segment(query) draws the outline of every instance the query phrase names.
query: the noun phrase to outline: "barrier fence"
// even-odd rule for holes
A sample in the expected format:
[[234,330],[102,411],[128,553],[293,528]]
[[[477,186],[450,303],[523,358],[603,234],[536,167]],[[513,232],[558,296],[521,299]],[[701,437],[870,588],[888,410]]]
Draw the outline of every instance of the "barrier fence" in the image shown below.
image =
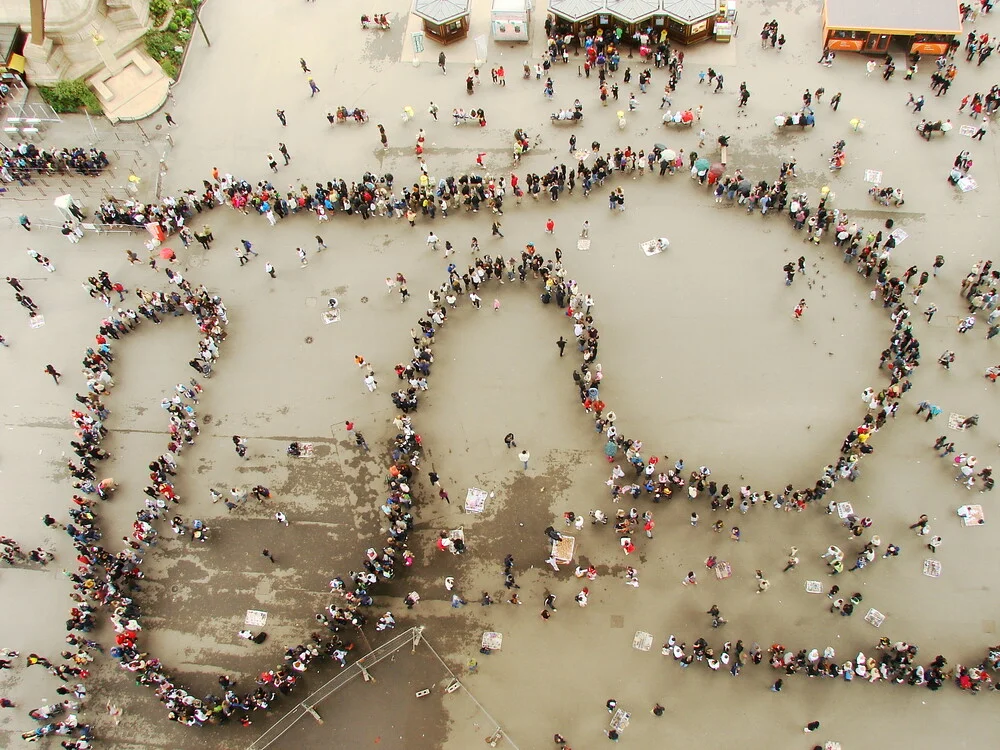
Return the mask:
[[493,734],[485,741],[494,748],[502,739],[508,747],[519,750],[517,746],[496,721],[465,687],[440,656],[423,636],[424,626],[415,626],[394,637],[339,672],[337,676],[309,695],[271,726],[249,746],[247,750],[266,750],[307,715],[322,725],[323,721],[316,709],[320,704],[339,690],[360,677],[367,681],[371,678],[367,671],[385,659],[391,657],[407,645],[411,645],[411,653],[415,653],[418,646],[424,646],[434,655],[452,680],[446,691],[450,693],[461,689],[496,728]]

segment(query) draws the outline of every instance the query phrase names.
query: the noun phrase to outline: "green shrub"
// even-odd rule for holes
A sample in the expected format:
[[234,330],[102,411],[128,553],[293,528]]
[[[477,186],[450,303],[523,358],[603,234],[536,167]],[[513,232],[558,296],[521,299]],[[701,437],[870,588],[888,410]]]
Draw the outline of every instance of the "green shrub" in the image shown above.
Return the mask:
[[178,72],[178,67],[171,58],[168,57],[161,60],[160,64],[165,74],[171,79],[175,81],[177,80]]
[[171,60],[176,67],[180,65],[183,53],[176,50],[179,45],[183,50],[184,44],[178,34],[165,31],[163,32],[153,30],[146,33],[145,42],[147,53],[155,60],[162,63],[166,59]]
[[86,107],[91,114],[101,114],[103,110],[96,95],[83,79],[60,81],[53,86],[39,86],[38,88],[43,100],[51,106],[57,113],[69,113],[78,111],[82,107]]
[[194,12],[187,8],[179,8],[175,11],[174,20],[178,23],[181,28],[190,28],[194,19]]
[[149,5],[150,11],[154,24],[158,26],[163,20],[174,4],[171,0],[151,0]]

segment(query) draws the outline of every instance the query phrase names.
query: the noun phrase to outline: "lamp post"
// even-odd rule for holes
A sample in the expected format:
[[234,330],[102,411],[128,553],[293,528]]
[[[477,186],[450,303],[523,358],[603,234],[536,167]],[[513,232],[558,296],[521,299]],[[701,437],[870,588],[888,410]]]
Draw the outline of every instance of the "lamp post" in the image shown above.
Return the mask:
[[201,33],[207,45],[207,46],[211,47],[211,42],[206,32],[203,24],[200,18],[200,12],[202,8],[202,3],[199,3],[195,11],[195,22]]

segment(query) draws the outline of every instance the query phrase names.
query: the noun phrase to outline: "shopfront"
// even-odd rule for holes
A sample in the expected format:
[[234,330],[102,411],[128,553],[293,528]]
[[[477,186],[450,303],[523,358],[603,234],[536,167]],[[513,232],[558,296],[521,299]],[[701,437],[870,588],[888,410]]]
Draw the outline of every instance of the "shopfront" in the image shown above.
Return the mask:
[[[668,35],[670,39],[683,44],[692,44],[702,41],[711,37],[714,29],[714,25],[720,14],[720,4],[715,0],[662,0],[662,12],[666,19]],[[722,16],[726,15],[723,9]]]
[[612,17],[611,22],[612,27],[621,27],[623,31],[623,44],[631,44],[634,35],[647,33],[647,29],[653,28],[652,18],[661,11],[660,0],[607,0],[607,8]]
[[606,8],[605,0],[549,0],[548,8],[554,17],[556,22],[555,26],[560,32],[567,31],[577,35],[581,38],[594,34],[598,28],[607,29],[611,18]]
[[950,0],[825,0],[823,17],[824,23],[824,47],[836,51],[852,51],[876,55],[887,54],[892,43],[900,44],[909,53],[938,56],[946,53],[952,40],[963,31],[958,3]]
[[423,20],[423,29],[427,36],[442,44],[447,44],[466,37],[469,29],[470,0],[416,0],[413,9],[413,13]]
[[649,33],[651,41],[658,41],[661,33],[665,28],[670,39],[687,45],[711,38],[716,18],[725,17],[725,2],[720,6],[719,0],[548,0],[548,10],[553,16],[558,30],[569,31],[582,37],[594,34],[597,29],[603,29],[606,34],[617,28],[622,28],[622,44],[628,44],[635,33]]

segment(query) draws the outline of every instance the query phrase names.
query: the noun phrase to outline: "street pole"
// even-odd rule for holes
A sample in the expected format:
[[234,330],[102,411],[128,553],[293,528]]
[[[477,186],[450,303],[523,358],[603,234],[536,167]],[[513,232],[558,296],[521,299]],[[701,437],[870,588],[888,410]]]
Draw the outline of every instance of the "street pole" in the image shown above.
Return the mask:
[[139,131],[142,136],[144,141],[144,145],[149,145],[150,141],[148,136],[138,121],[136,121],[136,125]]
[[200,18],[200,13],[202,8],[202,4],[200,2],[197,8],[195,16],[195,21],[207,45],[207,46],[211,47],[211,42],[206,32],[203,24]]

